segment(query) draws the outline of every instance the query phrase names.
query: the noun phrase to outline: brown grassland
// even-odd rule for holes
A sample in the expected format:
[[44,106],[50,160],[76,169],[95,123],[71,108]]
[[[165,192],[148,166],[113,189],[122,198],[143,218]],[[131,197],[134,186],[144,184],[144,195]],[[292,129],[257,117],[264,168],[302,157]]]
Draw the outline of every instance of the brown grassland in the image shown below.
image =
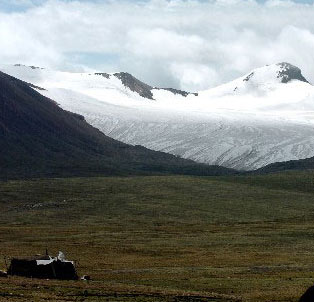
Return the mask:
[[265,176],[205,177],[162,176],[158,177],[48,179],[28,181],[12,181],[0,183],[0,269],[5,269],[10,257],[27,256],[44,252],[46,247],[52,255],[60,250],[65,252],[69,259],[76,260],[79,275],[89,274],[93,281],[73,281],[39,280],[16,277],[0,278],[0,301],[210,301],[246,301],[250,302],[297,301],[300,296],[314,281],[314,171],[285,173]]

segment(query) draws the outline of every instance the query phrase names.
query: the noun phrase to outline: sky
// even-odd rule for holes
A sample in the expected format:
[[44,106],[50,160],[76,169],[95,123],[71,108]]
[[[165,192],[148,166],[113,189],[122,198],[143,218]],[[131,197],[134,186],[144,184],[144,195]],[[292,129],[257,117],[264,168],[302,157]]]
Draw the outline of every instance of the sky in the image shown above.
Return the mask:
[[18,63],[65,71],[80,72],[100,71],[105,72],[127,71],[152,86],[180,88],[189,91],[197,91],[210,88],[234,79],[247,73],[252,69],[273,63],[288,62],[298,66],[309,81],[314,83],[314,0],[266,0],[262,1],[250,0],[98,0],[0,0],[0,63],[5,64],[14,64]]

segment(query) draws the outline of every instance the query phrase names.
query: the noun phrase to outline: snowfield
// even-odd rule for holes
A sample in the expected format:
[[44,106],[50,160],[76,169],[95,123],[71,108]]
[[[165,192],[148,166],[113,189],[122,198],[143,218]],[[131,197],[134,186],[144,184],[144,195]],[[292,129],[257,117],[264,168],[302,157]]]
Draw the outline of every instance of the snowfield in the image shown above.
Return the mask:
[[[238,79],[218,87],[185,96],[175,92],[151,87],[129,77],[123,82],[117,74],[68,73],[18,65],[1,65],[0,70],[22,80],[44,89],[35,89],[40,93],[54,100],[64,109],[83,115],[88,122],[109,136],[124,142],[174,154],[200,162],[244,170],[255,169],[275,162],[307,158],[314,156],[314,87],[305,80],[297,68],[287,63],[282,63],[259,68]],[[145,93],[152,93],[152,98],[142,97]]]

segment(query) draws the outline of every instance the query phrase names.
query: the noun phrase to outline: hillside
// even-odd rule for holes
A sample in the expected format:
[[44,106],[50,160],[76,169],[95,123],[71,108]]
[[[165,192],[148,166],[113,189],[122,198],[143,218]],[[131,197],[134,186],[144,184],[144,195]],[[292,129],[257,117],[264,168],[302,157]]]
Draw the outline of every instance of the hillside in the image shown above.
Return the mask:
[[235,173],[227,169],[196,164],[191,161],[185,160],[160,152],[151,151],[143,147],[124,144],[106,136],[98,130],[88,124],[82,116],[68,112],[62,109],[53,101],[41,95],[26,83],[0,72],[0,147],[1,151],[0,164],[0,178],[48,177],[57,176],[100,175],[119,175],[171,173],[185,174],[214,175],[224,173]]
[[285,171],[297,171],[310,170],[314,170],[314,157],[303,159],[283,162],[277,162],[266,166],[256,170],[257,171],[253,171],[254,174],[261,174],[278,172]]

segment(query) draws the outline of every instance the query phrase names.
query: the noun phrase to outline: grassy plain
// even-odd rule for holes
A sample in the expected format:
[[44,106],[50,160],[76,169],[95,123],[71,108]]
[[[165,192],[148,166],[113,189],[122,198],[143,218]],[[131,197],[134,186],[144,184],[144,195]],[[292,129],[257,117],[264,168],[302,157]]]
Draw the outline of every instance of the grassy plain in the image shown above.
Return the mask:
[[0,268],[6,269],[4,257],[27,256],[44,252],[47,246],[51,255],[63,250],[69,258],[77,261],[79,275],[91,274],[92,282],[37,280],[14,277],[0,279],[0,301],[191,301],[246,301],[250,302],[295,301],[314,280],[314,171],[286,173],[264,176],[210,177],[182,177],[178,176],[117,178],[79,178],[0,182]]

